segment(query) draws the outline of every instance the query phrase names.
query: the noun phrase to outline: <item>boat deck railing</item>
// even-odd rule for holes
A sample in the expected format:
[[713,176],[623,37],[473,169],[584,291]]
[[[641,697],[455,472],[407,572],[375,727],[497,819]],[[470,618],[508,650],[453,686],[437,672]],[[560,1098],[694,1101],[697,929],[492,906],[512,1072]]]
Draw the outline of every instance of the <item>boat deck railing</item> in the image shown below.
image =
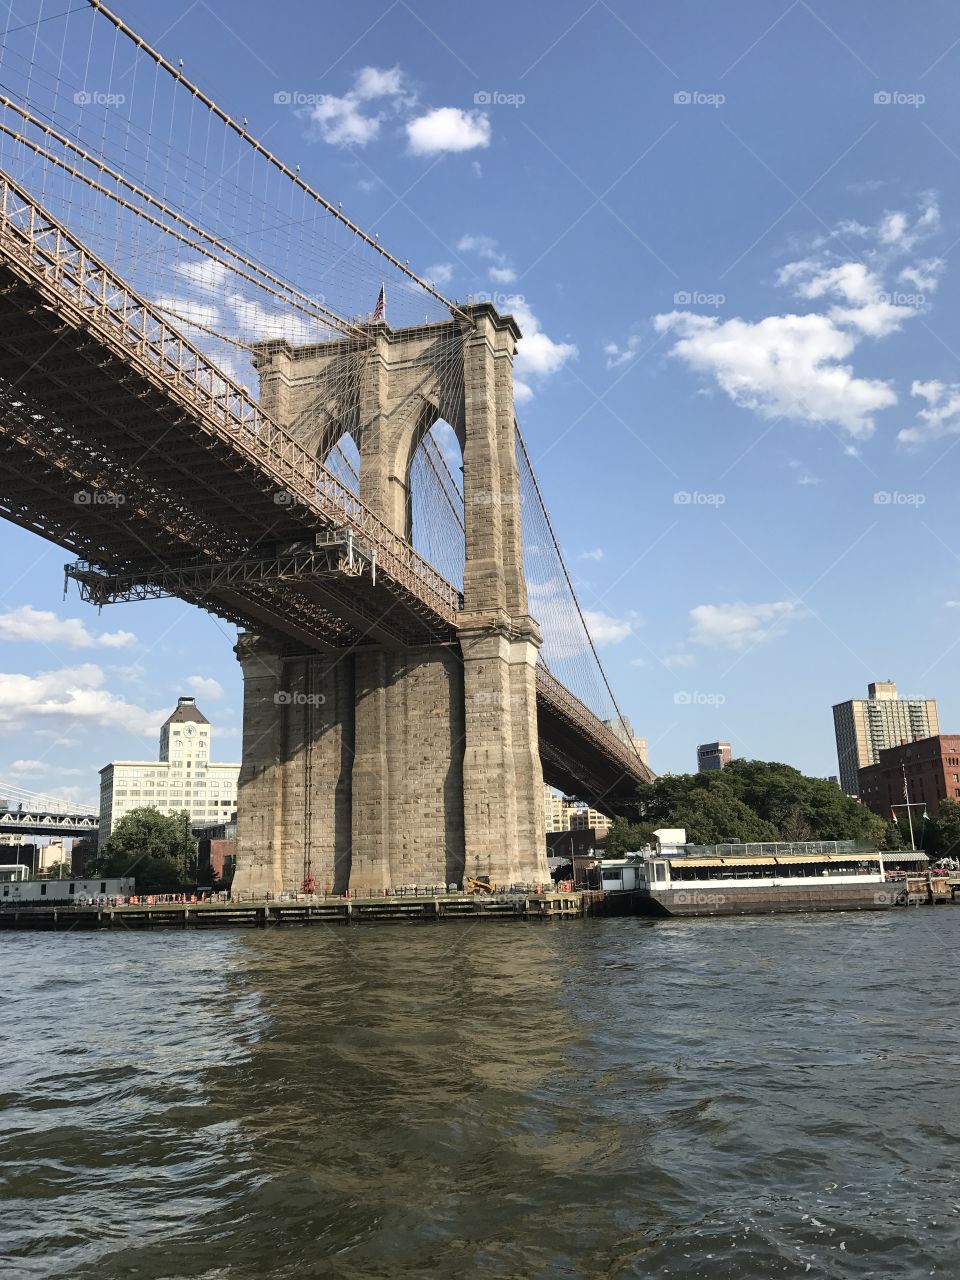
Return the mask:
[[731,842],[705,845],[687,844],[675,856],[686,857],[753,858],[761,856],[783,857],[793,855],[818,855],[871,854],[876,856],[878,852],[876,842],[851,840],[830,841],[766,842]]

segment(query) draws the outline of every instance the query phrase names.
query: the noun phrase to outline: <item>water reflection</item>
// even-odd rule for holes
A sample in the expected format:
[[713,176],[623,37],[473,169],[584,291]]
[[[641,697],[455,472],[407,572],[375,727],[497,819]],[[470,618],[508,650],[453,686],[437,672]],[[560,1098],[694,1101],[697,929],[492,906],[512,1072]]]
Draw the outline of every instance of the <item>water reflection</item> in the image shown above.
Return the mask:
[[5,1120],[0,1143],[4,1196],[0,1223],[7,1274],[163,1277],[424,1276],[556,1277],[936,1274],[955,1253],[960,1186],[943,1153],[958,1139],[954,1100],[959,1035],[941,1000],[916,1001],[917,987],[948,962],[960,933],[960,913],[918,911],[883,916],[654,923],[630,920],[535,925],[483,924],[94,938],[23,936],[5,942],[13,976],[6,1023],[10,1047],[0,1068]]

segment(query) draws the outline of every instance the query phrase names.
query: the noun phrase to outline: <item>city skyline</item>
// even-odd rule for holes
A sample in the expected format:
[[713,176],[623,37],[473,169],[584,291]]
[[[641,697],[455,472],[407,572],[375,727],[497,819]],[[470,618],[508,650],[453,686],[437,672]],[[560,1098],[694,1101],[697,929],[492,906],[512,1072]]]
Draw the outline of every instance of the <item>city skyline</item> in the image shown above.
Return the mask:
[[[508,51],[470,15],[431,14],[427,33],[399,9],[368,31],[359,13],[331,14],[333,45],[351,52],[332,68],[259,26],[260,6],[237,3],[230,34],[212,12],[194,12],[201,49],[190,70],[220,102],[256,104],[255,127],[366,226],[458,297],[486,292],[516,315],[527,336],[518,367],[521,420],[592,630],[625,713],[646,739],[656,772],[690,772],[691,743],[730,740],[734,755],[786,761],[817,777],[835,772],[830,709],[883,671],[896,671],[902,688],[934,694],[948,732],[960,716],[947,676],[960,596],[949,471],[958,365],[950,335],[958,288],[952,264],[960,180],[951,144],[948,85],[957,65],[946,8],[933,7],[922,32],[893,4],[875,25],[862,4],[825,23],[798,5],[772,26],[764,5],[746,4],[732,21],[698,10],[695,27],[653,12],[640,33],[606,6],[555,5],[549,38],[531,14],[510,12],[516,47]],[[61,592],[64,552],[4,522],[0,550],[8,573],[0,609],[0,778],[39,792],[95,800],[95,773],[82,759],[143,755],[175,696],[190,689],[216,707],[225,753],[239,753],[240,682],[230,626],[176,601],[112,607],[101,615]],[[137,0],[129,19],[168,53],[176,54],[177,29]],[[585,51],[600,51],[616,73],[574,95]],[[909,563],[894,606],[885,595],[879,565]],[[756,117],[772,76],[783,82],[777,121]],[[816,99],[803,92],[811,60],[824,71]],[[799,686],[806,692],[787,717],[770,714]],[[797,383],[777,375],[796,355]],[[749,349],[766,353],[758,369],[744,359]]]

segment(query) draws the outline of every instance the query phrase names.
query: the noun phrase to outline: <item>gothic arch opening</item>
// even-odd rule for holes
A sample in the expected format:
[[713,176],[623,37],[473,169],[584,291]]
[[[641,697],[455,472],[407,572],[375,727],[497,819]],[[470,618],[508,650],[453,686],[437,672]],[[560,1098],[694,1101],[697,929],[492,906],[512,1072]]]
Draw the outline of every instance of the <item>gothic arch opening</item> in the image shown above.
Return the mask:
[[352,434],[348,430],[336,441],[322,461],[327,470],[331,472],[340,483],[358,496],[360,492],[360,452]]
[[456,432],[445,419],[437,419],[424,434],[411,459],[408,480],[411,540],[415,550],[427,560],[446,578],[462,590],[464,577],[465,551],[462,451]]

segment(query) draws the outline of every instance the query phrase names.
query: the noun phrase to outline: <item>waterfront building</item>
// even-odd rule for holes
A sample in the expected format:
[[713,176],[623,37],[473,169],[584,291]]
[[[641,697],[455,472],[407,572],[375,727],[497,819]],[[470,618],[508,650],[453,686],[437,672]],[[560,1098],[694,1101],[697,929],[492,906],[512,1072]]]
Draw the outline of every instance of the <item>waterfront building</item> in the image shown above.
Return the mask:
[[943,799],[960,800],[960,735],[937,735],[879,750],[877,762],[860,768],[858,780],[860,798],[872,811],[888,819],[895,813],[902,828],[907,828],[905,803],[912,805],[911,815],[914,821],[921,820],[924,808],[930,817],[935,817]]
[[154,761],[113,761],[101,770],[99,842],[103,844],[118,820],[130,810],[141,807],[153,807],[168,815],[187,811],[194,827],[226,822],[237,808],[237,786],[240,763],[213,763],[212,756],[214,727],[198,709],[193,697],[179,697],[176,708],[161,728],[159,759]]
[[881,751],[917,740],[939,735],[939,723],[936,699],[899,698],[895,681],[872,682],[868,687],[868,698],[850,700],[833,706],[833,712],[840,781],[844,793],[855,796],[859,794],[859,773],[864,767],[878,763]]
[[547,834],[575,830],[594,830],[604,836],[612,825],[612,820],[608,815],[585,804],[564,796],[545,784],[544,789],[544,797],[546,828]]
[[717,742],[698,745],[697,752],[698,772],[718,771],[725,767],[732,760],[732,751],[730,742]]
[[604,722],[609,729],[622,741],[634,748],[644,765],[649,767],[648,748],[648,738],[635,736],[631,721],[627,718],[622,719],[614,718]]

